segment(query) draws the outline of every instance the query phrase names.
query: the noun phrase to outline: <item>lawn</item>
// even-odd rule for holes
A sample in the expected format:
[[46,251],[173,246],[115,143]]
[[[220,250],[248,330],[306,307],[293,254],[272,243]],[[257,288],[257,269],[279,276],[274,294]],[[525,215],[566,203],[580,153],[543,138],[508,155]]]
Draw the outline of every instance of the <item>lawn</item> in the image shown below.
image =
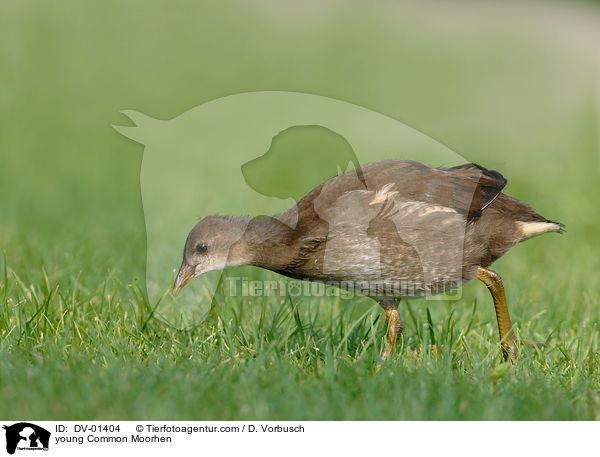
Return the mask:
[[[0,7],[0,331],[0,417],[36,420],[86,419],[275,420],[311,419],[386,420],[600,420],[600,310],[598,180],[600,176],[597,63],[599,9],[591,3],[537,4],[502,6],[397,6],[307,2],[302,8],[274,2],[240,3],[99,2],[93,3],[25,1],[5,1]],[[257,90],[284,90],[322,95],[360,105],[406,123],[469,160],[501,171],[508,180],[506,192],[529,203],[544,216],[566,224],[566,235],[548,234],[518,245],[492,267],[503,277],[513,322],[520,337],[546,341],[547,349],[522,347],[517,365],[502,362],[492,301],[483,283],[467,283],[459,300],[413,300],[399,303],[406,330],[394,357],[380,361],[386,326],[379,306],[365,298],[217,296],[208,314],[193,325],[177,325],[160,318],[162,304],[145,296],[146,230],[140,183],[143,147],[117,133],[110,125],[130,122],[118,112],[131,108],[160,119],[171,119],[198,105],[226,95]],[[233,273],[253,279],[279,279],[276,274],[245,266]],[[166,254],[168,269],[178,268],[183,239],[175,252]],[[205,199],[220,205],[208,188],[198,199],[198,215]],[[214,179],[225,182],[230,176],[214,168]],[[222,214],[237,212],[235,204],[223,203]],[[399,147],[398,158],[409,155]]]

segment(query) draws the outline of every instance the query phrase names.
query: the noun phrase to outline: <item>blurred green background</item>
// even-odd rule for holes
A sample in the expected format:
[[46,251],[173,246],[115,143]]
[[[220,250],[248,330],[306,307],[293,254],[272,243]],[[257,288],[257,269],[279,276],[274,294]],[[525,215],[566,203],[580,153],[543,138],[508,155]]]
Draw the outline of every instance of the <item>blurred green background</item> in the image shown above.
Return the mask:
[[464,157],[502,171],[510,181],[507,191],[532,203],[540,212],[566,222],[571,230],[593,229],[596,204],[594,188],[599,169],[596,108],[597,8],[583,4],[472,5],[464,4],[405,6],[384,2],[374,7],[359,3],[229,2],[66,2],[4,1],[1,18],[1,179],[2,244],[12,265],[25,275],[32,265],[47,264],[49,268],[67,253],[98,267],[120,266],[125,274],[137,279],[142,259],[120,248],[144,242],[139,180],[142,147],[121,137],[109,126],[125,122],[118,111],[129,107],[161,119],[168,119],[206,101],[234,93],[258,90],[285,90],[313,93],[349,101],[394,117],[444,143]]
[[[17,411],[41,418],[130,418],[140,414],[169,418],[169,411],[131,404],[115,409],[56,404],[43,411],[19,399],[18,384],[35,385],[35,373],[48,371],[47,361],[69,368],[69,346],[79,337],[56,330],[51,349],[30,327],[37,307],[25,308],[28,292],[56,287],[79,304],[99,293],[109,277],[125,286],[143,283],[145,263],[145,230],[139,180],[143,146],[121,136],[110,125],[130,122],[118,112],[129,107],[159,119],[170,119],[204,102],[235,93],[262,90],[298,91],[349,101],[395,118],[434,138],[467,159],[502,172],[508,180],[506,192],[531,204],[540,214],[567,224],[567,236],[546,235],[517,247],[496,265],[509,288],[513,285],[517,321],[545,312],[544,324],[535,328],[545,336],[555,331],[565,341],[573,341],[582,329],[597,335],[600,222],[597,183],[600,178],[598,52],[600,37],[600,9],[596,3],[574,2],[479,3],[461,2],[398,4],[393,2],[157,1],[100,2],[3,0],[0,6],[0,247],[8,266],[0,266],[4,295],[2,314],[2,358],[8,370],[0,375],[0,398],[23,403]],[[87,377],[98,353],[82,351],[75,365],[56,377],[54,400],[61,399],[59,381],[64,374],[74,384]],[[250,402],[239,418],[296,418],[298,409],[263,409]],[[369,418],[363,407],[348,405],[348,415],[333,409],[330,416],[308,409],[304,418]],[[509,408],[487,418],[536,417],[535,408],[520,415]],[[235,411],[219,416],[216,400],[214,410],[208,409],[204,418],[236,418]],[[182,405],[170,410],[178,418],[197,418]],[[476,285],[468,285],[467,296],[490,300]],[[598,404],[580,409],[578,418],[594,417]],[[110,388],[102,383],[94,390],[99,398],[111,398]],[[121,297],[123,310],[138,306],[126,293]],[[493,330],[493,313],[487,309],[480,317]],[[395,418],[394,414],[383,411],[374,418]],[[596,352],[595,335],[587,348]],[[445,417],[425,414],[417,418]],[[19,315],[29,326],[20,326]],[[565,394],[565,406],[573,399]]]

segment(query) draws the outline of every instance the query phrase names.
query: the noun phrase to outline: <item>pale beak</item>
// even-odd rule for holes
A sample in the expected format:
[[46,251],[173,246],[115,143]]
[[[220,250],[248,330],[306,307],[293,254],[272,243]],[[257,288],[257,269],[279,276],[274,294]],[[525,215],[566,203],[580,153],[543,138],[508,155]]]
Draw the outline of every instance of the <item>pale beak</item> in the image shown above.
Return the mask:
[[183,261],[175,281],[173,289],[173,295],[177,294],[188,282],[196,276],[195,271],[195,267],[189,265],[184,261]]

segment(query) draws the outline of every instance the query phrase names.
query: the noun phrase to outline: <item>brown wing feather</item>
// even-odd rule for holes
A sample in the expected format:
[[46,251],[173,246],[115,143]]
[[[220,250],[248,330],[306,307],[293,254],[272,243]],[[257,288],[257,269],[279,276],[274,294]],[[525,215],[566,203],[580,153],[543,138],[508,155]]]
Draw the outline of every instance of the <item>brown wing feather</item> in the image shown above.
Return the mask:
[[[504,177],[496,171],[487,169],[472,163],[449,168],[436,168],[416,162],[404,160],[386,160],[362,165],[360,169],[368,186],[367,190],[376,191],[392,183],[396,199],[418,201],[434,205],[439,205],[451,208],[464,215],[469,222],[479,218],[483,210],[495,200],[507,183]],[[357,178],[357,171],[351,170],[318,186],[297,203],[299,232],[318,236],[322,235],[322,228],[315,229],[315,223],[319,218],[315,211],[315,201],[322,207],[334,206],[339,198],[347,192],[365,189],[361,180]],[[289,211],[280,215],[281,220],[293,226],[295,212]]]

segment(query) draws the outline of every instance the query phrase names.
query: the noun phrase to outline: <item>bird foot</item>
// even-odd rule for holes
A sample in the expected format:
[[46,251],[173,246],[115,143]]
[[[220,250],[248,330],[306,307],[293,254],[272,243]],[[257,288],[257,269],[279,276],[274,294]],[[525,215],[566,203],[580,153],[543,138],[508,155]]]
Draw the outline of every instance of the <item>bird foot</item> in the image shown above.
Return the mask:
[[395,349],[398,339],[402,332],[403,328],[402,321],[398,312],[394,307],[390,309],[386,309],[386,320],[388,329],[386,337],[386,343],[381,355],[381,359],[385,360],[392,355]]
[[381,354],[381,360],[384,361],[392,354],[392,350],[388,347],[386,346],[383,350]]
[[[506,361],[510,359],[512,363],[516,363],[518,360],[518,351],[515,340],[511,340],[508,344],[503,345],[503,354]],[[521,341],[524,345],[536,347],[541,348],[545,348],[548,346],[544,343],[539,341],[527,339],[522,339]]]
[[510,343],[502,345],[502,350],[504,358],[505,362],[506,361],[510,360],[513,364],[516,364],[518,360],[519,353],[516,345],[514,341],[511,341]]
[[541,348],[546,348],[547,346],[547,344],[546,343],[534,340],[526,339],[522,339],[522,343],[528,346],[533,346]]

